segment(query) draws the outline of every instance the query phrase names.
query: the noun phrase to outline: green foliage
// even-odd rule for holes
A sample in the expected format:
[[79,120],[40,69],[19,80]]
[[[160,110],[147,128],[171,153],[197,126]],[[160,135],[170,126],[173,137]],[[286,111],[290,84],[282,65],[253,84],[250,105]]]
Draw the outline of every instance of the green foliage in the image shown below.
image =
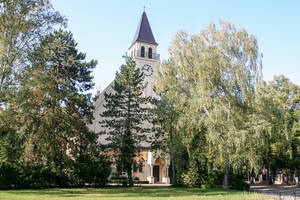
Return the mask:
[[66,19],[53,9],[51,3],[47,0],[2,0],[0,4],[0,163],[5,162],[11,163],[19,161],[23,150],[23,145],[25,141],[25,136],[24,131],[20,129],[22,121],[22,118],[27,120],[26,113],[23,117],[20,113],[20,104],[15,101],[19,98],[18,94],[22,80],[20,78],[23,74],[25,65],[30,64],[29,58],[29,54],[32,53],[34,46],[40,44],[40,37],[41,37],[49,33],[55,25],[58,27],[65,24]]
[[42,188],[83,186],[87,184],[94,186],[103,186],[106,184],[108,177],[110,173],[110,162],[101,155],[97,157],[93,156],[90,157],[86,157],[84,161],[70,161],[70,164],[68,166],[62,167],[54,163],[47,163],[43,164],[37,163],[26,163],[4,164],[4,163],[0,165],[0,188]]
[[236,190],[245,190],[243,191],[247,190],[248,191],[250,187],[249,183],[248,185],[244,180],[243,182],[243,177],[239,175],[230,174],[230,188]]
[[54,25],[64,25],[66,20],[57,12],[53,9],[49,0],[2,0],[0,4],[0,58],[0,104],[7,103],[12,96],[19,82],[18,77],[21,73],[23,68],[28,61],[27,55],[32,51],[33,46],[39,42],[39,38],[52,30]]
[[92,118],[92,112],[93,108],[90,95],[82,93],[88,91],[93,86],[91,72],[97,63],[93,60],[89,62],[84,61],[86,55],[77,51],[76,44],[71,33],[60,30],[52,33],[42,38],[40,43],[31,54],[30,60],[32,63],[26,67],[23,73],[21,86],[15,103],[20,106],[20,110],[19,115],[21,124],[19,128],[27,137],[24,146],[23,160],[27,162],[28,160],[40,162],[51,161],[55,162],[59,165],[67,165],[70,156],[75,158],[80,151],[89,145],[96,143],[97,135],[88,131],[86,125]]
[[0,188],[8,188],[12,185],[18,184],[19,180],[18,181],[19,172],[16,166],[10,164],[2,163],[0,166]]
[[113,149],[118,172],[126,172],[128,176],[128,181],[130,185],[133,185],[132,176],[132,171],[134,164],[134,159],[138,154],[137,149],[141,144],[148,141],[147,133],[151,130],[142,126],[144,122],[150,121],[148,109],[145,105],[149,103],[149,99],[142,96],[142,92],[145,87],[143,84],[144,74],[136,66],[135,61],[129,59],[126,64],[121,66],[120,71],[116,76],[114,83],[112,85],[112,92],[108,93],[105,93],[105,111],[101,113],[102,121],[100,121],[101,125],[104,129],[104,130],[101,134],[107,135],[106,141],[110,143],[107,145]]
[[195,169],[191,168],[186,172],[181,174],[181,177],[183,185],[189,187],[198,187],[200,186],[199,179],[199,175],[197,171]]
[[[225,180],[228,180],[230,169],[235,174],[254,168],[256,172],[266,167],[270,170],[278,168],[288,169],[296,174],[299,167],[299,119],[300,113],[299,109],[300,87],[292,83],[284,76],[275,77],[269,84],[262,81],[261,66],[261,59],[256,38],[248,34],[244,29],[238,30],[230,23],[220,23],[220,30],[213,23],[198,35],[190,35],[184,32],[179,32],[176,36],[169,49],[170,59],[162,62],[161,67],[156,69],[156,91],[162,96],[155,110],[157,117],[156,122],[161,128],[157,134],[157,142],[153,144],[153,148],[161,148],[171,155],[172,163],[176,166],[173,171],[180,174],[177,178],[184,174],[184,179],[189,178],[187,169],[192,168],[197,169],[196,171],[208,173],[215,167],[224,170]],[[228,182],[223,184],[228,186]]]
[[0,5],[2,9],[0,24],[2,33],[0,39],[1,45],[0,58],[1,72],[0,77],[1,83],[0,132],[0,187],[29,188],[79,186],[86,183],[101,187],[106,183],[110,170],[110,163],[106,158],[99,154],[99,147],[97,143],[98,134],[88,131],[86,124],[91,122],[93,109],[91,95],[87,93],[93,86],[91,73],[97,62],[93,60],[89,62],[85,61],[85,54],[80,52],[76,49],[77,45],[71,33],[60,30],[51,32],[53,25],[64,23],[64,18],[53,10],[49,1],[32,0],[22,1],[2,1]]
[[[232,23],[220,23],[219,30],[215,24],[211,24],[198,35],[190,35],[184,32],[178,32],[169,49],[170,60],[162,62],[161,68],[157,70],[156,88],[164,101],[168,102],[177,114],[172,126],[176,134],[175,138],[180,141],[187,153],[188,162],[184,163],[184,171],[191,166],[209,171],[216,166],[224,171],[225,176],[224,187],[228,189],[228,177],[231,166],[235,170],[239,170],[242,166],[245,158],[252,156],[256,157],[260,151],[252,151],[250,155],[244,147],[251,149],[247,144],[254,141],[265,133],[266,126],[259,129],[253,134],[252,126],[248,124],[250,115],[253,111],[255,92],[261,81],[261,61],[255,36],[250,35],[243,29],[237,30]],[[170,128],[163,126],[164,134],[170,134]],[[257,158],[252,161],[257,167],[260,163]],[[168,149],[176,149],[169,144]],[[169,116],[163,116],[169,121]],[[177,164],[176,170],[180,170]]]
[[212,188],[217,188],[221,186],[222,185],[223,177],[223,173],[219,171],[211,171],[213,172],[199,174],[199,180],[201,187],[201,188],[205,189]]
[[111,168],[110,166],[111,164],[104,155],[94,155],[91,153],[92,155],[90,155],[78,158],[75,163],[75,173],[78,177],[80,181],[83,185],[86,183],[95,186],[105,186],[108,180],[108,178],[111,172]]
[[[127,186],[128,184],[128,178],[123,176],[119,176],[118,174],[113,174],[109,181],[111,183],[122,184],[123,186]],[[136,184],[149,184],[149,181],[139,181],[141,180],[137,177],[136,177],[133,179],[133,183]]]

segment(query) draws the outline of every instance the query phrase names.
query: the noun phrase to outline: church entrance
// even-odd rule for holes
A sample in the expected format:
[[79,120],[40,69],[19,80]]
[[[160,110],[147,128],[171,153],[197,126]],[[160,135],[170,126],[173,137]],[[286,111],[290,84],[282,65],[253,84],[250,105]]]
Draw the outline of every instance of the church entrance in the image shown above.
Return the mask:
[[154,180],[155,184],[157,182],[159,182],[159,167],[160,166],[156,165],[154,166],[153,167],[153,172]]

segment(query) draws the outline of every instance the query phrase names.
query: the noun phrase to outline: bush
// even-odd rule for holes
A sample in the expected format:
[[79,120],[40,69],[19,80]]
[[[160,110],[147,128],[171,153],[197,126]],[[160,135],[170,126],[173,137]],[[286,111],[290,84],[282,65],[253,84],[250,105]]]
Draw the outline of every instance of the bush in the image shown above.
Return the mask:
[[[109,183],[113,183],[125,185],[128,184],[127,179],[112,179],[114,180],[110,180]],[[132,181],[135,183],[133,184],[149,184],[149,181],[145,181],[136,180]]]
[[5,164],[0,164],[0,188],[40,188],[63,187],[67,187],[82,186],[86,183],[95,186],[104,186],[107,182],[108,177],[110,173],[110,162],[103,157],[99,156],[100,157],[89,156],[82,160],[78,161],[66,160],[67,161],[64,166],[60,166],[53,162],[44,164],[36,163],[27,163]]
[[149,181],[134,181],[134,183],[139,184],[149,184]]
[[79,159],[81,160],[76,161],[75,168],[75,173],[78,178],[80,183],[83,184],[88,184],[96,186],[105,186],[108,180],[108,178],[111,172],[110,164],[111,164],[104,156],[100,155],[98,156],[89,156]]
[[212,172],[207,174],[207,173],[200,174],[199,179],[199,183],[200,181],[201,188],[205,189],[212,188],[216,188],[221,185],[222,185],[223,175],[223,173],[218,171],[214,171]]
[[250,186],[250,185],[243,181],[243,177],[239,175],[230,174],[229,180],[230,182],[229,181],[230,185],[230,189],[241,190],[249,190]]
[[222,185],[223,175],[223,173],[218,171],[214,171],[209,173],[204,172],[200,173],[195,170],[196,169],[191,168],[187,171],[182,171],[176,174],[176,183],[174,186],[196,187],[200,187],[204,189],[213,188],[215,188],[221,185]]
[[183,187],[184,186],[182,176],[185,172],[186,171],[181,170],[183,171],[180,171],[176,172],[175,176],[175,180],[173,184],[173,186],[178,187]]
[[55,166],[51,165],[46,165],[27,163],[18,163],[16,164],[3,164],[0,168],[0,186],[6,188],[44,188],[64,186],[69,186],[70,183],[72,183],[69,179],[67,174],[63,171],[66,169],[60,169]]
[[190,168],[187,172],[181,174],[181,177],[183,185],[189,187],[199,187],[200,185],[199,179],[199,175],[195,169],[194,168]]
[[14,165],[5,164],[3,163],[0,167],[0,188],[8,188],[12,187],[17,184],[19,180],[18,179],[19,173],[18,168]]

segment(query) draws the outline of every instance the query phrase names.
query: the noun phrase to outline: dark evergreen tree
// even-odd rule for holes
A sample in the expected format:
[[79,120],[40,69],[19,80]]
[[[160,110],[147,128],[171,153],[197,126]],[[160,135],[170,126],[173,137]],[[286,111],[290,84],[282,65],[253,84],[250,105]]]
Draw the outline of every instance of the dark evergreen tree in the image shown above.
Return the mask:
[[69,161],[76,158],[79,153],[90,145],[96,143],[97,135],[88,131],[86,124],[91,121],[93,108],[91,99],[91,95],[85,93],[93,87],[92,77],[91,73],[97,62],[93,60],[89,62],[85,62],[85,54],[78,52],[76,45],[71,33],[60,30],[52,33],[42,38],[40,44],[36,46],[30,58],[31,64],[26,67],[22,76],[21,85],[16,103],[20,108],[19,116],[21,124],[20,129],[26,136],[24,151],[23,155],[24,161],[44,163],[52,163],[59,167],[63,167],[67,166]]
[[150,98],[144,97],[143,94],[143,90],[145,86],[143,83],[144,75],[136,66],[135,62],[130,58],[126,63],[120,67],[120,73],[117,72],[115,80],[112,86],[113,91],[110,93],[105,93],[105,100],[106,102],[104,106],[106,110],[100,115],[104,119],[100,122],[104,130],[102,134],[108,135],[107,140],[114,153],[117,168],[119,172],[126,172],[128,176],[128,181],[131,186],[133,185],[132,175],[132,171],[134,163],[134,159],[138,154],[138,149],[142,143],[146,144],[149,138],[146,136],[150,131],[150,121],[148,103],[150,103]]

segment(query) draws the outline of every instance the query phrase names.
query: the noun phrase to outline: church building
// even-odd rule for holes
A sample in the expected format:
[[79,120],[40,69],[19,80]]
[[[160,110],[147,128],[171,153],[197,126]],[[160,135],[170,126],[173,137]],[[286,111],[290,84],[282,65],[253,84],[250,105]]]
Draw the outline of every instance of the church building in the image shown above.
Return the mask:
[[[139,22],[133,41],[129,48],[130,56],[134,59],[136,63],[136,67],[140,68],[144,72],[145,76],[144,82],[147,82],[147,86],[144,90],[142,95],[155,97],[156,95],[153,89],[154,83],[154,75],[155,65],[159,64],[160,60],[160,56],[157,52],[157,48],[158,44],[155,39],[152,32],[146,13],[144,11]],[[165,158],[161,158],[160,155],[154,152],[151,152],[149,144],[143,144],[143,150],[140,154],[139,159],[145,160],[142,164],[138,169],[133,171],[133,178],[138,177],[140,181],[149,181],[149,183],[170,183],[168,172],[169,167],[170,163],[169,159]],[[89,130],[96,132],[100,132],[102,128],[99,122],[101,118],[100,114],[104,111],[104,103],[105,105],[104,93],[107,92],[107,93],[112,92],[111,84],[107,88],[100,93],[98,98],[95,104],[94,119],[93,123],[89,125]],[[105,139],[107,136],[103,135],[99,138],[99,142],[104,145],[108,143]],[[117,170],[113,167],[112,172]],[[146,127],[150,125],[145,124]]]

